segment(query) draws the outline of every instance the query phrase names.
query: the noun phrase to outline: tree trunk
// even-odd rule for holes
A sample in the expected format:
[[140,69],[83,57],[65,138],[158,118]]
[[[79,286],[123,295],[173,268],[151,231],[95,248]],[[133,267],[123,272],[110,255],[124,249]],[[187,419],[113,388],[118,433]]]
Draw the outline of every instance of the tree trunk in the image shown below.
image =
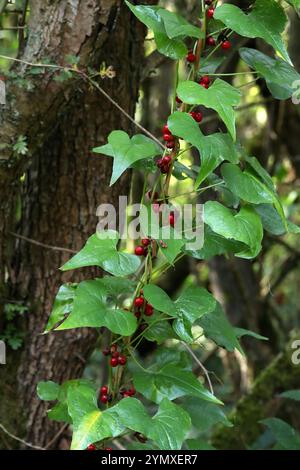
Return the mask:
[[[109,132],[116,128],[129,129],[129,121],[105,99],[84,83],[74,79],[61,83],[54,82],[52,71],[32,79],[33,91],[25,92],[8,81],[8,102],[1,117],[0,142],[1,155],[0,164],[0,226],[1,300],[2,308],[7,298],[21,301],[29,307],[21,326],[25,334],[25,343],[22,352],[8,351],[8,364],[0,368],[0,385],[1,389],[0,420],[10,431],[36,445],[45,446],[53,438],[60,426],[49,421],[46,416],[47,405],[36,397],[36,386],[39,380],[53,380],[57,382],[81,376],[88,355],[94,347],[96,338],[93,330],[85,329],[42,335],[54,297],[61,283],[69,280],[76,281],[92,274],[92,269],[69,274],[61,274],[57,268],[69,257],[70,253],[43,247],[11,234],[13,232],[44,244],[78,251],[96,228],[96,208],[102,201],[117,204],[118,195],[127,193],[129,180],[127,176],[111,190],[107,190],[111,168],[110,158],[92,155],[91,148],[104,143]],[[46,1],[32,0],[28,39],[22,60],[35,63],[47,57],[53,63],[64,64],[66,54],[80,55],[79,68],[94,67],[97,71],[103,62],[108,66],[112,65],[117,74],[114,79],[104,79],[100,84],[128,113],[133,114],[138,93],[139,73],[138,64],[142,64],[144,28],[138,25],[123,3],[117,0],[80,0]],[[27,136],[29,154],[18,159],[11,149],[19,135]],[[18,443],[0,433],[0,447],[16,447]],[[22,64],[14,68],[21,77],[29,67]],[[21,216],[16,220],[16,202],[21,200]],[[25,172],[24,182],[20,184],[20,176]]]

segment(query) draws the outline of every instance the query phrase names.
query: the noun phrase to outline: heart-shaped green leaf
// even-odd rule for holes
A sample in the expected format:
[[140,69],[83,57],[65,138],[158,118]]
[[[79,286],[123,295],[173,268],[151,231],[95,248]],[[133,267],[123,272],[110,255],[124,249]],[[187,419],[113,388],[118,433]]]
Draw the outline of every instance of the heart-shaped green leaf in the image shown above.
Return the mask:
[[116,276],[125,276],[133,273],[140,267],[140,259],[135,255],[119,252],[116,247],[119,239],[119,233],[112,231],[109,231],[101,233],[99,232],[91,236],[84,247],[73,257],[61,267],[62,272],[88,266],[98,266],[110,273]]
[[159,9],[157,13],[163,20],[165,28],[167,35],[170,39],[181,37],[185,37],[187,36],[197,38],[203,38],[204,34],[200,28],[196,27],[191,24],[180,15],[165,9]]
[[244,207],[236,214],[226,207],[215,201],[208,201],[204,207],[204,213],[205,223],[216,233],[227,239],[235,240],[243,243],[248,246],[248,248],[238,253],[237,256],[248,259],[252,258],[257,256],[261,249],[261,243],[263,236],[263,230],[260,218],[254,210],[250,207]]
[[132,313],[118,309],[111,308],[107,303],[106,295],[107,293],[103,286],[100,279],[85,281],[81,282],[76,291],[73,305],[73,309],[71,313],[68,317],[56,330],[62,330],[83,327],[106,327],[114,333],[129,336],[135,332],[137,325],[136,319]]
[[55,299],[54,303],[45,331],[47,332],[53,328],[57,324],[65,318],[65,316],[71,312],[73,307],[73,303],[75,296],[77,285],[73,284],[63,284],[60,288]]
[[256,0],[253,10],[249,14],[245,14],[241,9],[234,5],[226,4],[221,5],[215,10],[214,19],[222,21],[227,27],[244,37],[255,38],[262,38],[276,50],[280,53],[285,60],[290,61],[290,59],[281,36],[286,26],[287,18],[283,9],[279,3],[274,0]]
[[132,166],[135,162],[152,157],[161,153],[157,145],[149,138],[141,134],[136,135],[130,138],[126,132],[118,130],[110,133],[108,140],[108,144],[100,147],[94,148],[92,152],[103,154],[114,158],[113,166],[113,170],[110,185],[114,184],[124,172],[124,171]]
[[221,79],[217,79],[208,89],[206,89],[197,83],[192,81],[184,81],[179,83],[177,91],[178,96],[184,103],[198,105],[202,105],[208,108],[214,109],[219,115],[227,127],[234,141],[236,139],[235,120],[235,113],[233,107],[238,105],[240,101],[241,95],[240,91]]

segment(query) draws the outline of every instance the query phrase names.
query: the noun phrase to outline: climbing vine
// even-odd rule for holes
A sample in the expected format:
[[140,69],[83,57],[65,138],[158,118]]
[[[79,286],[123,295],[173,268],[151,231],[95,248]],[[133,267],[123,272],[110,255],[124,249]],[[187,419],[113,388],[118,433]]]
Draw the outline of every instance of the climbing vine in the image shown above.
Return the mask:
[[[252,10],[245,12],[236,6],[214,0],[201,0],[201,14],[192,24],[178,14],[158,6],[135,5],[125,1],[132,13],[151,30],[156,47],[160,53],[175,61],[175,83],[170,115],[162,130],[162,140],[140,127],[143,133],[131,136],[119,129],[110,133],[107,144],[94,149],[95,154],[113,158],[112,186],[128,168],[144,173],[142,203],[146,210],[140,218],[141,236],[132,253],[120,248],[118,230],[98,230],[80,251],[60,268],[65,271],[96,265],[106,273],[104,277],[60,286],[46,329],[46,333],[82,327],[105,328],[110,332],[109,344],[102,349],[108,370],[108,380],[99,387],[86,379],[72,380],[60,385],[52,382],[41,382],[37,388],[40,399],[57,402],[48,413],[50,419],[73,424],[72,449],[112,449],[114,438],[130,449],[201,449],[202,444],[189,439],[195,417],[199,412],[217,414],[221,422],[230,424],[221,409],[222,403],[215,394],[210,376],[194,351],[200,333],[228,351],[236,349],[243,353],[239,340],[241,336],[250,335],[263,339],[254,333],[231,326],[217,300],[205,288],[194,285],[187,286],[174,301],[158,285],[161,276],[185,255],[204,261],[221,254],[253,259],[261,252],[264,229],[274,234],[289,232],[299,233],[299,228],[287,219],[272,179],[254,156],[249,155],[236,133],[236,112],[247,86],[233,86],[236,75],[264,80],[271,94],[278,100],[290,99],[295,92],[294,84],[300,77],[292,65],[282,37],[287,21],[283,2],[272,0],[257,0]],[[194,249],[189,248],[189,237],[182,224],[182,214],[170,189],[171,176],[181,181],[189,178],[193,181],[195,195],[199,197],[210,188],[214,197],[203,199],[201,226],[203,238],[201,245]],[[221,73],[222,67],[232,49],[238,45],[237,35],[248,38],[260,38],[273,48],[274,54],[270,57],[255,49],[240,46],[239,51],[244,71],[233,73]],[[154,361],[146,367],[140,363],[137,348],[144,338],[160,345]],[[206,136],[200,128],[208,109],[217,114],[223,126],[219,132]],[[183,163],[184,156],[191,148],[199,152],[201,164],[190,167]],[[77,70],[77,74],[99,88],[93,78]],[[204,374],[205,381],[194,375],[194,365]],[[167,346],[170,339],[180,346],[175,349]],[[197,229],[198,218],[193,214],[193,230]],[[127,435],[136,437],[128,446]],[[293,1],[291,5],[299,8],[299,2]],[[151,403],[151,413],[145,403]],[[73,71],[77,63],[72,60]]]

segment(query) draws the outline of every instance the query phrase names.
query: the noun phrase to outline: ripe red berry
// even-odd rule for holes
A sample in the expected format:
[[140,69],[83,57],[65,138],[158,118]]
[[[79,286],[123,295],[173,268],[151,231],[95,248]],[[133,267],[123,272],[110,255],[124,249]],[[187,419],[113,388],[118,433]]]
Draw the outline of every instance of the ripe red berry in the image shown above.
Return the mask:
[[179,105],[180,103],[181,105],[182,101],[177,95],[176,97],[176,101]]
[[126,392],[130,395],[128,396],[134,396],[136,393],[136,391],[134,387],[133,386]]
[[173,140],[174,141],[167,142],[166,147],[169,149],[174,149],[175,147],[175,141]]
[[142,297],[139,297],[135,298],[134,302],[134,306],[137,308],[139,308],[143,306],[144,304],[144,299]]
[[169,218],[169,222],[172,227],[174,227],[175,223],[175,217],[174,213],[170,213]]
[[93,444],[89,444],[91,445],[88,445],[87,449],[88,451],[92,451],[96,450],[96,446]]
[[202,113],[200,112],[191,112],[190,114],[196,122],[200,123],[202,121],[203,117]]
[[224,40],[226,41],[223,41],[221,46],[223,50],[229,50],[231,47],[231,42],[228,40]]
[[114,351],[116,352],[112,353],[112,357],[114,358],[118,358],[120,354],[118,351]]
[[208,38],[207,36],[206,42],[207,46],[211,46],[211,47],[216,45],[216,41],[214,37],[210,36]]
[[104,395],[101,395],[100,400],[103,404],[107,404],[108,402],[108,396],[106,394],[102,394]]
[[107,395],[108,391],[108,387],[106,386],[102,386],[104,387],[101,387],[100,391],[101,395]]
[[108,348],[104,348],[106,349],[102,350],[102,354],[105,356],[111,355],[110,354],[110,349]]
[[199,83],[202,84],[209,85],[210,83],[210,79],[208,75],[204,75],[203,78],[202,76]]
[[152,316],[154,311],[154,309],[152,305],[147,303],[145,309],[145,315],[148,316]]
[[213,18],[215,10],[214,7],[211,7],[207,10],[207,14],[208,18]]
[[113,449],[109,447],[107,447],[103,450],[110,451],[114,450]]
[[195,62],[196,58],[195,54],[191,51],[189,51],[188,55],[186,57],[187,62],[191,63]]
[[171,142],[174,141],[174,136],[171,134],[164,134],[163,136],[163,140],[167,142]]
[[125,355],[120,355],[118,359],[118,364],[123,366],[127,363],[127,359]]
[[135,254],[138,256],[144,256],[145,254],[145,252],[144,247],[140,246],[137,246],[135,249]]
[[167,124],[166,123],[163,127],[162,132],[164,134],[171,134],[170,130],[169,129]]
[[118,362],[119,358],[112,357],[110,361],[110,365],[113,367],[117,367],[118,366]]
[[150,239],[146,238],[141,240],[141,244],[145,247],[149,246],[151,242]]

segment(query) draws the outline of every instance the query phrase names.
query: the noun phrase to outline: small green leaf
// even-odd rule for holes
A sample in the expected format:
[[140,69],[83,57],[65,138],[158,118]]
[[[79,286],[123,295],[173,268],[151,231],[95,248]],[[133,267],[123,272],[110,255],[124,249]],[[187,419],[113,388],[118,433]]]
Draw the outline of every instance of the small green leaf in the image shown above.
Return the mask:
[[114,333],[129,336],[135,332],[137,325],[135,316],[130,312],[109,307],[106,300],[106,292],[100,279],[84,281],[77,288],[72,311],[69,317],[55,330],[62,330],[83,327],[105,327]]
[[234,5],[224,4],[215,9],[214,18],[223,22],[229,28],[244,37],[253,38],[259,38],[263,39],[282,55],[285,60],[291,62],[281,35],[284,31],[287,20],[284,10],[275,0],[256,0],[253,10],[249,14],[245,14],[241,9]]
[[156,144],[149,138],[141,134],[136,135],[130,138],[126,132],[118,130],[110,133],[108,140],[109,144],[101,147],[94,148],[92,152],[103,154],[114,158],[113,167],[113,171],[110,184],[111,186],[119,179],[121,175],[137,161],[158,155],[160,150]]
[[239,339],[244,336],[249,336],[254,338],[258,340],[268,341],[268,338],[263,336],[259,334],[246,329],[240,328],[234,328],[237,338]]
[[65,318],[65,316],[71,312],[73,307],[73,302],[75,295],[77,285],[71,284],[63,284],[60,288],[56,297],[54,303],[45,331],[48,332],[56,325]]
[[185,37],[187,36],[197,38],[203,38],[204,34],[201,29],[192,25],[180,15],[165,9],[159,9],[157,13],[163,20],[165,28],[167,35],[170,39],[181,37]]
[[300,401],[300,390],[290,390],[285,392],[284,392],[279,395],[280,397],[285,398],[291,399],[296,401]]
[[126,276],[135,272],[140,267],[140,259],[135,255],[119,252],[116,247],[119,239],[119,233],[112,231],[108,231],[106,232],[98,233],[91,236],[84,247],[79,252],[60,268],[62,271],[66,271],[89,266],[98,266],[111,274],[118,276]]
[[241,92],[226,82],[220,79],[216,79],[210,88],[206,89],[197,83],[192,81],[184,81],[179,84],[177,91],[178,96],[184,103],[198,105],[202,105],[208,108],[214,109],[219,115],[226,125],[234,141],[236,139],[235,120],[235,113],[233,107],[239,104],[241,96]]
[[58,396],[60,388],[60,386],[54,382],[52,381],[48,381],[46,382],[39,382],[37,388],[37,392],[38,396],[41,400],[48,401],[56,400]]

